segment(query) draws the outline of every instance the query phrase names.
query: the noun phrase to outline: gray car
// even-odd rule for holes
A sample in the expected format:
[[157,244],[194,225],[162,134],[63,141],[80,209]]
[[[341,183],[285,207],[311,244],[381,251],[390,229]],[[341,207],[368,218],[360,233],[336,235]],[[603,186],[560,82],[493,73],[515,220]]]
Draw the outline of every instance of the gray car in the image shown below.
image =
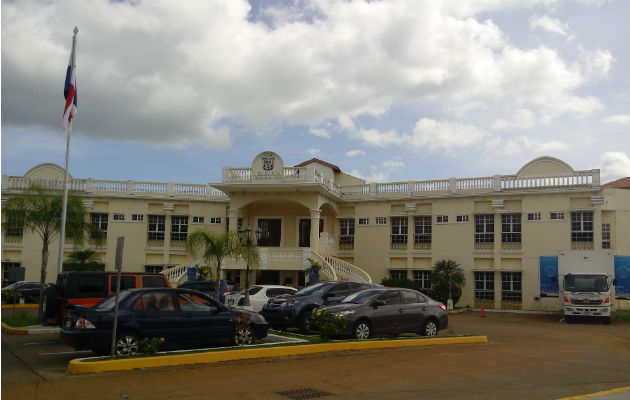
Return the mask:
[[426,336],[436,336],[439,330],[446,329],[448,325],[448,316],[444,304],[434,300],[419,292],[410,289],[398,288],[377,288],[360,291],[345,297],[339,304],[317,308],[316,313],[325,311],[344,318],[347,322],[345,334],[357,339],[367,339],[373,336],[384,335],[396,335],[400,333],[416,333]]

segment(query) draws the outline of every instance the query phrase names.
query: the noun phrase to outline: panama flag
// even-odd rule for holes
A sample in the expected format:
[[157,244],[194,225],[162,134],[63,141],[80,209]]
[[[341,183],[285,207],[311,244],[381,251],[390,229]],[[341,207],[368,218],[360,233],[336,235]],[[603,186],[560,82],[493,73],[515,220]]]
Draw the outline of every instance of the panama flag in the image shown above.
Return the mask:
[[72,121],[77,112],[77,95],[76,72],[76,56],[75,52],[76,46],[76,36],[79,30],[75,27],[73,32],[74,32],[72,48],[65,81],[64,90],[65,105],[63,115],[64,137],[68,137],[70,135],[72,127]]

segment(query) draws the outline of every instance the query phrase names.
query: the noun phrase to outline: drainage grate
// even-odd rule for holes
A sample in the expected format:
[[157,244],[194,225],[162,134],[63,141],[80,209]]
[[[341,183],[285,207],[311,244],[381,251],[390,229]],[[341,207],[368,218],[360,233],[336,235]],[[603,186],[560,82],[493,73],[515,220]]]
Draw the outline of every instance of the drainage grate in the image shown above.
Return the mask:
[[316,389],[306,387],[308,388],[302,388],[284,391],[275,393],[289,398],[295,400],[312,399],[310,398],[322,397],[331,395],[331,393],[324,392]]

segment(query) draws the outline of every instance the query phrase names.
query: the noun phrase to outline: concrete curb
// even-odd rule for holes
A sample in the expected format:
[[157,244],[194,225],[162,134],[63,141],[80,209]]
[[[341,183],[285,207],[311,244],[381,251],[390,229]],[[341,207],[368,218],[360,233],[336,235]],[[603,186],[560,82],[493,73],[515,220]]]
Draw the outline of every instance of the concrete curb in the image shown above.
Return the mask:
[[1,323],[1,329],[3,333],[17,335],[27,335],[46,334],[50,334],[59,333],[60,327],[49,327],[51,328],[40,327],[34,328],[30,327],[22,328],[18,328],[12,327],[4,323]]
[[185,354],[157,356],[151,357],[119,359],[99,361],[84,361],[80,359],[71,360],[68,365],[67,374],[81,374],[128,370],[140,368],[147,368],[221,362],[248,359],[253,359],[279,357],[339,351],[428,346],[474,343],[487,343],[487,336],[468,336],[466,337],[456,337],[417,339],[383,340],[348,342],[337,342],[317,344],[244,349]]
[[580,400],[592,398],[603,398],[607,396],[611,398],[618,398],[611,395],[623,393],[630,391],[630,387],[622,387],[619,388],[593,393],[582,395],[575,396],[562,398],[556,400]]

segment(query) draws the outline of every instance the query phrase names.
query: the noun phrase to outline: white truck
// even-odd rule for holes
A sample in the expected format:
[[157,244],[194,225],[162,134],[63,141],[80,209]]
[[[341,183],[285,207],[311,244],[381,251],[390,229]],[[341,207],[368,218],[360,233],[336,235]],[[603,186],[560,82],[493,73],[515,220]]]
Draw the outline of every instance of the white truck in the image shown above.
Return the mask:
[[568,323],[578,317],[596,317],[603,318],[607,322],[614,322],[616,310],[615,299],[614,256],[611,251],[601,250],[588,250],[586,251],[568,251],[560,253],[558,257],[558,275],[559,297],[563,308],[564,320]]

